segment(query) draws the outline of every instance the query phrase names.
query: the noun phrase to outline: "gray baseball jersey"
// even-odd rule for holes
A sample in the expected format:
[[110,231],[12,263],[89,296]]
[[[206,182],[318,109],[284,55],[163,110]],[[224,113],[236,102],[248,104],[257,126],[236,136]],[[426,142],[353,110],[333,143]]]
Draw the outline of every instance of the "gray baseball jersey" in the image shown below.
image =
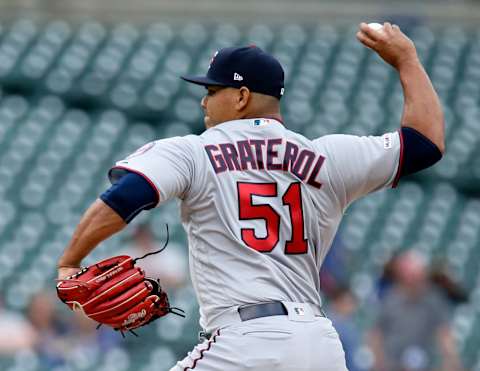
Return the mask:
[[361,137],[346,135],[328,135],[312,141],[285,128],[283,124],[275,120],[262,118],[226,122],[207,130],[201,136],[191,135],[160,140],[148,144],[116,165],[144,175],[158,191],[160,204],[176,196],[180,199],[182,223],[188,235],[190,273],[200,307],[201,325],[209,332],[228,324],[228,318],[225,314],[235,310],[239,305],[271,301],[303,302],[321,305],[319,274],[320,267],[327,253],[346,207],[361,195],[395,184],[401,149],[401,140],[398,132],[376,137]]

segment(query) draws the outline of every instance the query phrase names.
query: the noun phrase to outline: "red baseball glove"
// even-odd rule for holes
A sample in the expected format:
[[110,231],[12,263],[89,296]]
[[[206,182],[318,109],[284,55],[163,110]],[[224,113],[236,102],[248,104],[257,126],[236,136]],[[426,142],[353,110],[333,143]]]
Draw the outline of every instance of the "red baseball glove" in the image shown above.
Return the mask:
[[82,269],[77,273],[65,279],[59,280],[57,287],[57,296],[73,310],[80,310],[87,316],[95,321],[112,327],[116,330],[123,331],[132,330],[145,325],[171,312],[184,317],[180,309],[170,307],[167,295],[161,288],[158,280],[146,278],[144,270],[134,265],[137,259],[133,259],[129,256],[122,255],[107,259]]

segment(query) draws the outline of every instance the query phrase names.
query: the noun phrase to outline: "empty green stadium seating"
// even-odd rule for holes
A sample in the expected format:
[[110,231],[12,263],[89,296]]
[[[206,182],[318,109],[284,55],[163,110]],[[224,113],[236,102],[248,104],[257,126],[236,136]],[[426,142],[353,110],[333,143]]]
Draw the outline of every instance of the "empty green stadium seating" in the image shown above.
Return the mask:
[[[354,29],[331,25],[316,26],[293,23],[285,25],[185,24],[156,23],[144,26],[128,24],[106,25],[92,21],[76,25],[61,21],[42,23],[21,19],[0,27],[0,277],[0,291],[8,308],[22,312],[35,292],[54,284],[56,260],[68,241],[83,211],[108,185],[107,172],[110,166],[142,145],[157,138],[201,132],[203,128],[202,112],[199,103],[205,89],[183,83],[178,76],[187,73],[204,73],[215,50],[230,45],[255,44],[274,53],[284,65],[287,75],[283,110],[287,126],[312,138],[332,133],[379,134],[397,129],[402,111],[403,95],[395,71],[356,41]],[[431,169],[402,181],[398,190],[380,192],[358,201],[347,210],[340,233],[348,258],[348,278],[361,303],[371,301],[379,271],[395,250],[414,247],[432,261],[446,261],[453,274],[472,294],[472,301],[455,309],[454,328],[464,360],[471,369],[480,369],[480,234],[480,31],[456,27],[435,29],[419,25],[407,31],[414,41],[445,107],[447,142],[447,152],[442,161]],[[175,304],[188,310],[187,321],[169,317],[144,330],[141,342],[129,338],[127,345],[90,358],[73,361],[71,370],[91,370],[94,362],[97,371],[164,371],[196,343],[197,309],[192,289],[188,287],[172,295]],[[142,217],[150,221],[157,239],[164,239],[164,223],[171,225],[171,239],[186,245],[176,206],[173,202]],[[14,359],[0,360],[1,370],[44,371],[37,367],[36,355],[28,353]],[[115,236],[88,258],[92,261],[114,254],[126,236]],[[359,321],[367,326],[370,313],[361,310]]]

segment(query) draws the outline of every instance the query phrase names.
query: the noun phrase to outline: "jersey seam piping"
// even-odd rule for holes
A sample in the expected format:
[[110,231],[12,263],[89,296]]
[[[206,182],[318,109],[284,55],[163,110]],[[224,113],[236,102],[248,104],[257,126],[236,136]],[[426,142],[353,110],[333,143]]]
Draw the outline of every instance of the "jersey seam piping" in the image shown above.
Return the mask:
[[401,175],[403,165],[404,149],[403,134],[400,128],[397,132],[398,132],[400,143],[400,148],[399,161],[397,169],[396,175],[392,183],[392,187],[390,188],[396,188],[399,182]]
[[210,350],[212,345],[212,344],[216,343],[216,340],[217,338],[220,334],[220,330],[217,330],[217,333],[209,340],[208,347],[203,349],[199,351],[200,355],[201,356],[193,360],[193,362],[192,366],[185,367],[184,370],[184,371],[193,370],[196,366],[198,361],[202,360],[204,356],[204,353]]

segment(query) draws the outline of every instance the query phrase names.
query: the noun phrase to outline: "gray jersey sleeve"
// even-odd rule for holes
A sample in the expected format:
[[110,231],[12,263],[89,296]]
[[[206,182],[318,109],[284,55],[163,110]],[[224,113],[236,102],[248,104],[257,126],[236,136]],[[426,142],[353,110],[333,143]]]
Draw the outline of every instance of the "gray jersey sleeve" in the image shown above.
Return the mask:
[[396,185],[402,146],[401,139],[398,131],[378,136],[373,136],[333,135],[329,135],[316,140],[326,153],[326,162],[334,191],[339,197],[342,207],[346,207],[352,202],[362,196],[385,187]]
[[116,163],[115,168],[119,168],[129,170],[140,174],[146,178],[157,189],[159,196],[159,204],[175,197],[184,198],[188,192],[191,185],[194,174],[194,166],[192,148],[191,142],[185,137],[174,137],[148,143],[123,160]]

